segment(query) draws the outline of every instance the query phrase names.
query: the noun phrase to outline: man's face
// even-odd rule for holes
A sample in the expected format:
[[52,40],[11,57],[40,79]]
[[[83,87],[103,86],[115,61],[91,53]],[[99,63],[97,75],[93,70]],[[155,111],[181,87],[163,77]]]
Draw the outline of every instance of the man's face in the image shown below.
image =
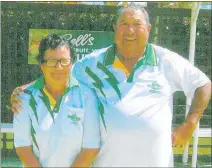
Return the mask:
[[[68,81],[71,68],[72,64],[71,63],[66,66],[62,66],[60,62],[59,62],[54,66],[48,66],[47,63],[42,63],[41,65],[41,69],[44,75],[45,80],[52,83],[53,84],[57,85],[60,84],[64,84]],[[60,60],[62,59],[64,63],[65,62],[70,60],[70,51],[68,47],[66,46],[62,46],[55,49],[48,49],[45,53],[44,58],[45,60],[49,60],[51,64],[51,61]]]
[[117,46],[119,53],[123,54],[126,56],[132,56],[136,51],[136,53],[141,55],[143,53],[138,53],[143,51],[146,45],[147,41],[149,37],[149,33],[151,28],[151,25],[146,23],[145,17],[141,10],[135,10],[131,8],[125,8],[120,15],[116,25],[114,26],[115,34],[115,42]]

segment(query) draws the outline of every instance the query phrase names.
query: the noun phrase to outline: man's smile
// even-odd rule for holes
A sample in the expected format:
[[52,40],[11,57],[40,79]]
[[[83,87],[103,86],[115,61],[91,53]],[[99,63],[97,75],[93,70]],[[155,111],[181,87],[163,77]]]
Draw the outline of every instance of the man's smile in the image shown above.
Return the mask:
[[137,39],[134,37],[125,37],[125,40],[129,41],[133,41]]

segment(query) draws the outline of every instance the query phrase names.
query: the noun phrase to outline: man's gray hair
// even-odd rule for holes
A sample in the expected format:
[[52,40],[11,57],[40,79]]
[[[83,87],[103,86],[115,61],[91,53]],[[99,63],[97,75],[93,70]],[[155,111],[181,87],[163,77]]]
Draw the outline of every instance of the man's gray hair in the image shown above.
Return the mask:
[[135,10],[139,10],[143,13],[147,24],[149,24],[149,16],[143,5],[139,4],[136,4],[132,2],[132,3],[129,4],[125,6],[120,8],[117,13],[116,18],[116,23],[120,15],[125,9],[130,8],[134,9]]

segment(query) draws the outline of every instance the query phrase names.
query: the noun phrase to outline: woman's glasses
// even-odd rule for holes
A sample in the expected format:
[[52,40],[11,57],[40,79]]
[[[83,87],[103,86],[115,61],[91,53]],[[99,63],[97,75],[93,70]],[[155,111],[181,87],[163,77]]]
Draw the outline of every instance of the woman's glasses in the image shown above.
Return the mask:
[[41,63],[47,63],[45,64],[49,67],[55,67],[58,63],[59,62],[61,66],[69,66],[71,63],[71,59],[58,59],[60,60],[54,59],[50,59],[46,60],[41,60]]

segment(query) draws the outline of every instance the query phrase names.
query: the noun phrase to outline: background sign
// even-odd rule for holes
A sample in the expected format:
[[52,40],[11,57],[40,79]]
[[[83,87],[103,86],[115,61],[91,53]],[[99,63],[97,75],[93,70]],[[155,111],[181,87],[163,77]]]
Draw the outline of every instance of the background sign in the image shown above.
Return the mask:
[[109,46],[109,45],[113,44],[114,38],[114,33],[112,32],[98,31],[94,31],[68,30],[48,29],[30,29],[29,32],[29,47],[28,64],[38,64],[38,63],[35,58],[38,54],[38,48],[40,40],[50,34],[58,34],[63,36],[63,38],[67,40],[72,46],[75,51],[78,60],[85,56],[87,54],[88,54],[97,49]]

